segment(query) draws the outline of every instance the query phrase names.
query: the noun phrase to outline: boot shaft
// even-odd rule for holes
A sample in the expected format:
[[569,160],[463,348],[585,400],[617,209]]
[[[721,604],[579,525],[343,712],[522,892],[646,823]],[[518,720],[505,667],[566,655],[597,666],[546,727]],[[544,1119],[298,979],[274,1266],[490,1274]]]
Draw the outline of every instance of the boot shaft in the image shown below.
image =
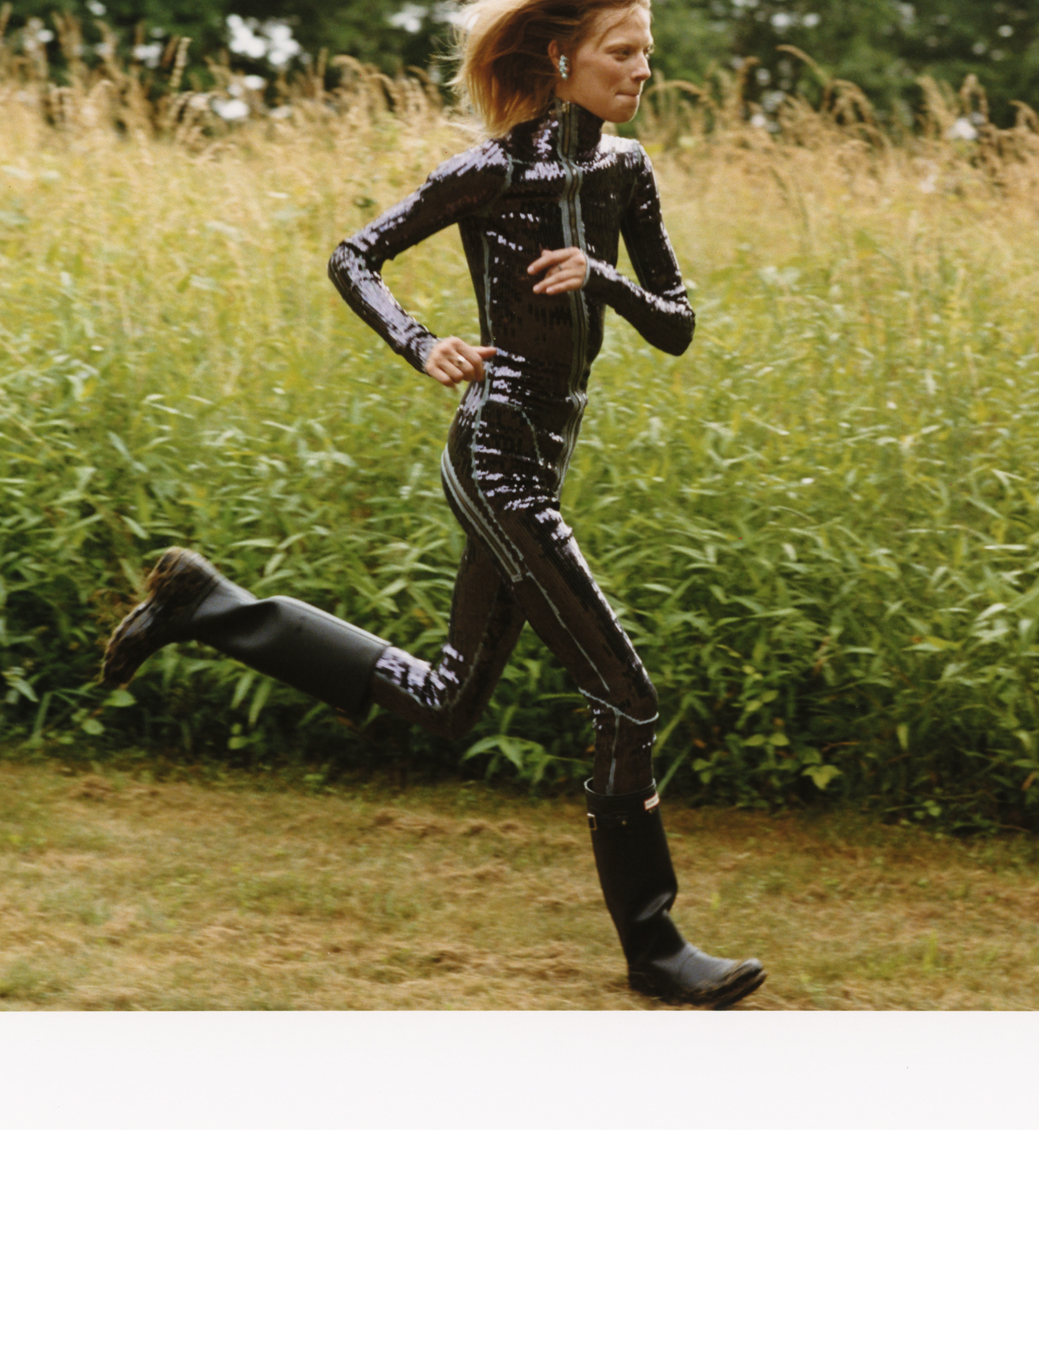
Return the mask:
[[642,792],[617,796],[597,794],[585,787],[593,852],[606,904],[631,967],[672,955],[686,945],[668,915],[677,894],[677,883],[660,814],[659,796],[652,785]]
[[226,581],[201,602],[191,621],[191,636],[280,681],[329,704],[349,716],[357,716],[367,709],[372,672],[387,643],[362,629],[299,600],[283,596],[260,600]]

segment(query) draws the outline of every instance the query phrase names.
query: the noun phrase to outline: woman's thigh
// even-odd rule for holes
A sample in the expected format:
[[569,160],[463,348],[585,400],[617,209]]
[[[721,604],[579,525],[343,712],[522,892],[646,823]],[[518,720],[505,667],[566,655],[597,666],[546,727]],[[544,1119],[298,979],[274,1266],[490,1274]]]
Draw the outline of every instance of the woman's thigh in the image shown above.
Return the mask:
[[653,720],[656,713],[656,693],[638,656],[590,571],[573,534],[562,515],[558,495],[561,475],[558,460],[560,437],[543,431],[525,410],[511,405],[487,404],[465,445],[450,445],[444,460],[444,483],[449,501],[468,534],[481,540],[504,576],[533,629],[565,667],[585,695],[638,722]]

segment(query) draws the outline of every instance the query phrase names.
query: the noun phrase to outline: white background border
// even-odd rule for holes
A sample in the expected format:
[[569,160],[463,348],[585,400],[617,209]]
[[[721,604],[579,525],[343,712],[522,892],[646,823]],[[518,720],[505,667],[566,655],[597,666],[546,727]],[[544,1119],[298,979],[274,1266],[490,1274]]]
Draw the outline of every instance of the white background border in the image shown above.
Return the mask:
[[608,1013],[8,1013],[0,1016],[0,1128],[158,1129],[1033,1129],[1039,1127],[1039,1013],[773,1013],[710,1015]]

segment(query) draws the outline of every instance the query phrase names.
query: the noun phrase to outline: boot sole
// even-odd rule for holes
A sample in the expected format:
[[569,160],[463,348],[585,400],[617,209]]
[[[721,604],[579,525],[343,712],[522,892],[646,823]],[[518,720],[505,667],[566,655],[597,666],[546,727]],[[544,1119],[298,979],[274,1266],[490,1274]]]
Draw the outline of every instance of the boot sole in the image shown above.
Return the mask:
[[107,689],[126,685],[146,659],[170,640],[169,629],[173,623],[200,603],[219,584],[219,574],[199,555],[181,548],[171,548],[164,553],[146,580],[149,598],[134,608],[115,629],[106,647],[99,684]]
[[744,973],[734,972],[735,978],[725,984],[709,990],[697,991],[662,988],[647,978],[629,974],[629,986],[637,992],[674,1006],[689,1006],[707,1010],[726,1010],[757,990],[765,981],[767,974],[757,962],[743,963],[749,967]]
[[712,1005],[714,1010],[726,1010],[756,991],[765,981],[767,977],[766,973],[762,970],[752,977],[741,987],[734,992],[730,992],[725,999]]

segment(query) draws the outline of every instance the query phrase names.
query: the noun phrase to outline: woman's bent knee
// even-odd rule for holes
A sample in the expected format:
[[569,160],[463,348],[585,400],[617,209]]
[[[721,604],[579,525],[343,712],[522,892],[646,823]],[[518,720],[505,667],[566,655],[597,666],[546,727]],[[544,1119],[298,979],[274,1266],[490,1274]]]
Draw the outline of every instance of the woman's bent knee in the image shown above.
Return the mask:
[[633,701],[633,705],[628,713],[631,719],[641,724],[653,722],[657,720],[659,712],[659,702],[655,687],[647,678],[645,687]]

